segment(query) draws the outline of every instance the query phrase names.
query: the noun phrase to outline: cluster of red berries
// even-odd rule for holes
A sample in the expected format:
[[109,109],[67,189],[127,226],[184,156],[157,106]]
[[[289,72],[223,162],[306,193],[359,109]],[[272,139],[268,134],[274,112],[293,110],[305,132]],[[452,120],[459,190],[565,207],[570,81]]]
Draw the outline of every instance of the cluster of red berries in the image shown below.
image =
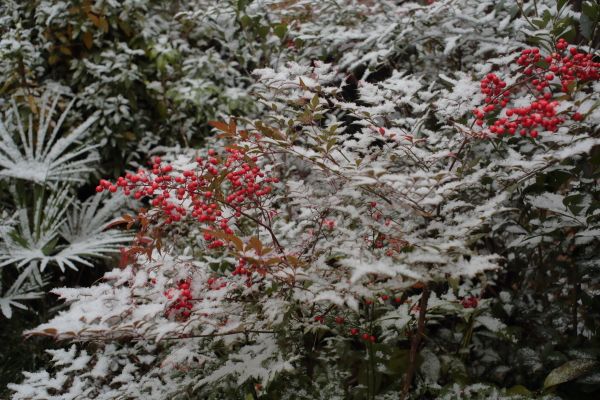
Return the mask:
[[220,278],[217,277],[215,278],[212,277],[207,280],[207,285],[210,291],[211,290],[218,290],[223,288],[227,286],[227,283]]
[[[511,88],[507,88],[507,84],[495,74],[489,73],[481,80],[481,92],[486,95],[484,107],[473,110],[476,125],[482,126],[486,123],[483,119],[494,113],[506,109],[504,115],[494,121],[489,127],[489,132],[499,135],[505,134],[537,137],[540,131],[555,132],[562,123],[567,119],[565,115],[559,115],[557,109],[560,103],[554,99],[554,91],[560,82],[560,91],[568,93],[574,83],[587,81],[600,80],[600,63],[593,61],[593,55],[579,52],[575,47],[569,48],[567,53],[568,44],[563,38],[556,43],[557,52],[547,56],[543,57],[538,48],[524,49],[515,62],[522,67],[523,77]],[[522,90],[528,90],[536,95],[536,99],[528,105],[523,107],[506,108],[515,93]],[[583,119],[583,114],[576,112],[569,116],[574,120],[579,121]],[[558,82],[553,87],[552,82]]]
[[[363,333],[361,336],[362,339],[373,343],[376,342],[376,337],[368,333]],[[333,321],[338,325],[342,325],[346,322],[344,317],[340,316],[336,316]],[[317,315],[313,318],[314,321],[322,324],[325,323],[325,315]],[[357,328],[350,328],[349,332],[351,336],[357,336],[360,334],[360,330]]]
[[[500,135],[505,134],[513,135],[518,132],[522,137],[528,134],[533,138],[537,138],[539,131],[533,128],[539,127],[545,131],[555,132],[560,124],[564,122],[564,118],[557,115],[556,107],[559,105],[559,101],[549,101],[543,97],[527,106],[507,109],[506,112],[506,117],[502,117],[496,120],[493,125],[489,127],[490,132]],[[478,119],[475,123],[482,125],[483,119]],[[478,118],[484,117],[476,112]],[[544,96],[549,98],[552,96]]]
[[[547,69],[558,76],[561,82],[561,88],[563,92],[568,93],[570,85],[577,81],[583,82],[586,81],[594,81],[600,79],[600,62],[593,62],[593,54],[580,52],[576,47],[568,47],[568,43],[563,39],[559,39],[556,45],[558,52],[553,53],[545,58],[546,63],[548,64]],[[532,74],[540,70],[531,65],[530,69]],[[564,51],[568,48],[568,52]]]
[[509,100],[510,95],[510,91],[506,89],[507,84],[495,74],[489,73],[482,80],[480,84],[481,92],[486,95],[485,102],[487,105],[484,110],[486,113],[494,110],[496,104],[500,103],[501,107],[505,107]]
[[399,304],[403,301],[401,297],[396,297],[392,298],[388,295],[386,294],[384,294],[379,296],[382,301],[386,302],[389,300],[397,304]]
[[[360,335],[362,339],[369,342],[374,343],[377,341],[376,336],[370,334],[366,332]],[[346,321],[344,317],[338,315],[332,320],[338,325],[343,325]],[[317,315],[312,319],[316,322],[323,324],[325,323],[325,315]],[[356,328],[349,329],[349,334],[352,336],[358,336],[360,333],[360,329]]]
[[[334,322],[339,325],[341,325],[345,323],[345,318],[341,316],[337,316],[334,318]],[[314,317],[314,321],[317,322],[321,323],[325,323],[325,316],[323,315],[318,315]]]
[[[136,199],[148,197],[152,206],[160,210],[167,225],[179,221],[187,215],[214,228],[219,228],[227,234],[234,234],[230,226],[233,218],[239,218],[246,209],[255,208],[260,201],[272,191],[270,184],[279,182],[278,178],[265,176],[264,172],[256,165],[257,157],[249,157],[243,149],[235,148],[226,148],[226,156],[218,157],[215,150],[210,149],[206,160],[201,157],[196,158],[197,170],[185,170],[180,173],[175,173],[171,165],[163,163],[160,157],[155,157],[150,171],[140,169],[136,174],[128,173],[114,184],[103,179],[96,188],[97,192],[122,190],[125,195],[132,195]],[[208,248],[222,247],[224,243],[209,233],[204,233],[204,239],[209,242]],[[231,208],[232,213],[229,217],[223,216],[222,204]],[[223,184],[223,176],[229,185]]]
[[[368,342],[375,343],[377,339],[376,336],[370,334],[366,332],[361,335],[360,335],[363,340]],[[351,336],[357,336],[360,334],[360,330],[357,328],[351,328],[349,332]]]
[[240,258],[236,267],[232,273],[232,275],[244,275],[249,276],[253,273],[248,269],[246,268],[247,264],[247,263],[246,259],[242,258]]
[[260,264],[260,262],[249,261],[243,257],[239,259],[237,264],[235,268],[232,272],[232,276],[240,276],[245,277],[246,281],[245,283],[247,287],[251,287],[255,281],[253,277],[256,277],[258,275],[264,277],[268,271],[265,267]]
[[189,279],[184,281],[180,281],[176,289],[169,289],[164,293],[166,297],[170,300],[176,298],[175,302],[169,307],[167,314],[170,314],[174,312],[179,314],[183,319],[187,319],[190,316],[193,306],[191,302],[192,296],[190,289],[190,283]]
[[469,296],[462,299],[461,303],[464,308],[476,308],[478,305],[478,301],[477,297],[471,296]]

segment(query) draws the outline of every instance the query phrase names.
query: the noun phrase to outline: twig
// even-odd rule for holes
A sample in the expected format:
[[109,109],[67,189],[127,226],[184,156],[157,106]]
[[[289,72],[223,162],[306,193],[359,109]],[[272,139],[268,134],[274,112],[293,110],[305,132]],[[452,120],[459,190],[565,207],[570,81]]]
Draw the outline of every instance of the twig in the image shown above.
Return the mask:
[[[109,342],[126,341],[133,342],[154,341],[156,338],[146,338],[140,335],[136,336],[130,335],[122,335],[124,336],[106,337],[78,337],[66,338],[54,337],[58,341],[68,340],[72,342],[103,342],[101,343]],[[276,331],[266,330],[238,330],[234,331],[207,334],[194,334],[190,335],[184,334],[180,336],[163,337],[159,341],[181,340],[197,338],[207,338],[243,334],[255,333],[256,334],[276,334]],[[27,338],[33,336],[51,336],[49,335],[43,335],[30,334],[24,336]]]
[[464,147],[468,141],[468,138],[465,138],[461,144],[461,145],[452,162],[448,169],[448,171],[451,171],[453,168],[458,158]]
[[405,377],[401,399],[405,400],[408,396],[416,368],[417,355],[422,339],[424,335],[427,306],[430,293],[429,287],[425,284],[419,304],[419,315],[417,325],[417,330],[413,334],[411,341],[411,346],[409,356],[409,365]]

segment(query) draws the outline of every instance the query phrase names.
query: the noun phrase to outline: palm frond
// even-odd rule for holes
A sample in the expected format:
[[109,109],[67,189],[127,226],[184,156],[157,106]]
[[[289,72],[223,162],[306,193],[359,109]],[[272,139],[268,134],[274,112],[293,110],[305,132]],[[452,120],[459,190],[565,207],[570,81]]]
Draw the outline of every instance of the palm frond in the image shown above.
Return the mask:
[[51,182],[83,182],[85,175],[93,171],[91,164],[97,161],[99,157],[95,149],[97,145],[86,144],[84,140],[90,127],[98,119],[99,113],[94,114],[68,134],[59,135],[66,117],[73,105],[75,100],[69,103],[57,121],[53,125],[53,118],[61,96],[57,95],[52,99],[48,92],[40,99],[41,105],[37,121],[34,121],[33,114],[29,113],[25,127],[16,102],[12,100],[12,108],[8,113],[4,123],[0,118],[0,177],[6,177],[30,181],[40,184]]
[[[0,253],[0,268],[14,263],[17,268],[28,266],[34,262],[40,262],[40,271],[43,271],[49,262],[54,260],[52,254],[59,239],[59,229],[65,221],[65,215],[72,200],[67,189],[63,188],[47,197],[42,195],[34,195],[35,199],[31,217],[26,206],[22,205],[17,210],[15,214],[17,224],[14,229],[1,232]],[[64,270],[64,265],[58,265]]]
[[103,195],[98,194],[81,203],[71,198],[68,189],[64,188],[46,197],[38,195],[33,208],[33,219],[24,207],[19,208],[16,213],[17,226],[12,229],[1,232],[0,253],[0,267],[14,264],[18,269],[38,262],[41,272],[50,264],[54,264],[64,271],[67,267],[76,270],[78,265],[94,266],[88,258],[99,258],[118,251],[123,244],[131,240],[130,233],[108,228],[116,213],[124,203],[124,197],[113,197],[102,203]]
[[92,265],[82,257],[101,257],[107,254],[117,252],[122,245],[132,239],[130,233],[113,229],[107,230],[114,219],[115,214],[125,202],[125,198],[121,196],[111,196],[106,202],[101,201],[106,197],[102,194],[98,194],[79,204],[74,204],[67,215],[65,224],[61,226],[60,235],[69,243],[56,255],[57,261],[67,264],[73,261],[90,266]]
[[[43,279],[38,268],[38,263],[32,263],[20,273],[16,280],[6,292],[0,295],[0,310],[6,318],[12,318],[12,307],[23,309],[27,308],[21,301],[41,298],[45,292],[37,291],[47,283],[47,279]],[[2,288],[0,284],[0,294]]]

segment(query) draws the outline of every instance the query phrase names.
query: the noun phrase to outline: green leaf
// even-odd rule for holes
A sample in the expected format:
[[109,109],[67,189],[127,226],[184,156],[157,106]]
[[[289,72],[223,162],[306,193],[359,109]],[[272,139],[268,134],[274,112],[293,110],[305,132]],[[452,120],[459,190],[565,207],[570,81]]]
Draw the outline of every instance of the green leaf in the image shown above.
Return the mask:
[[530,397],[532,394],[532,392],[522,385],[515,385],[507,390],[507,394],[514,395],[520,395]]
[[270,27],[267,25],[261,25],[257,27],[257,32],[259,36],[263,39],[265,39],[267,36],[270,30]]
[[314,110],[319,104],[319,97],[316,93],[311,100],[310,104],[312,109]]
[[248,1],[246,0],[238,0],[237,3],[237,8],[238,12],[241,11],[242,11],[246,8]]
[[558,0],[557,3],[557,11],[563,10],[562,9],[568,2],[568,0]]
[[287,32],[287,24],[283,23],[282,23],[275,25],[273,29],[274,33],[281,39],[283,39],[285,36]]
[[580,31],[582,36],[589,40],[591,38],[593,31],[594,24],[592,20],[590,20],[588,16],[582,13],[580,17],[580,22],[579,20],[580,27]]
[[405,374],[409,364],[409,350],[405,349],[396,349],[391,355],[386,365],[388,374],[401,376],[401,375]]
[[595,25],[600,18],[600,5],[596,2],[589,1],[585,1],[582,5],[582,10],[579,23],[580,23],[580,31],[583,36],[587,39],[592,39],[593,30]]
[[9,236],[22,247],[25,248],[29,248],[29,242],[24,238],[15,230],[14,230],[10,232],[9,231]]
[[569,17],[570,18],[565,18],[559,21],[552,30],[552,34],[559,38],[563,38],[568,42],[572,42],[575,40],[577,33],[576,26],[576,21]]
[[252,19],[247,15],[243,15],[240,19],[240,23],[243,28],[247,28],[252,25]]
[[590,359],[578,359],[568,361],[559,367],[551,371],[545,379],[543,388],[546,389],[570,381],[588,373],[597,365],[597,361]]
[[594,2],[587,0],[589,1],[585,1],[582,5],[582,14],[587,16],[591,21],[597,21],[600,17],[600,3],[596,2]]
[[54,251],[58,242],[59,238],[60,237],[55,237],[45,245],[42,249],[42,253],[46,256],[47,256],[51,255]]
[[455,294],[458,293],[459,289],[459,284],[460,282],[458,278],[450,276],[447,279],[449,285],[452,289]]

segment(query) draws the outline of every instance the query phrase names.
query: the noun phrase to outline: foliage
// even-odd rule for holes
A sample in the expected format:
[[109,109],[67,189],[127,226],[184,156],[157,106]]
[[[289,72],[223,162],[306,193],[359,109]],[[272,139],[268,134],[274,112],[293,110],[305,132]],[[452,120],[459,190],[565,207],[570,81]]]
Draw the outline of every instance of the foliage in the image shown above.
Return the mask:
[[[595,37],[600,6],[588,0],[574,5],[566,1],[496,2],[489,0],[394,1],[342,0],[312,1],[82,1],[3,6],[7,32],[1,65],[9,79],[3,87],[17,99],[40,105],[33,94],[51,85],[77,94],[46,141],[51,112],[29,108],[33,118],[24,119],[15,105],[0,132],[13,164],[0,160],[16,214],[3,225],[0,263],[15,270],[8,280],[20,283],[2,299],[2,311],[40,293],[45,266],[76,267],[118,249],[128,236],[114,226],[136,230],[132,243],[121,251],[120,264],[91,286],[52,289],[67,306],[24,335],[50,337],[71,344],[50,351],[49,368],[25,373],[24,382],[9,385],[14,399],[113,398],[395,399],[400,398],[594,398],[600,389],[597,370],[599,359],[599,275],[600,68]],[[108,176],[95,185],[97,194],[82,202],[74,189],[87,179],[96,144],[106,145],[99,156]],[[43,165],[47,147],[59,148],[37,180],[12,165],[27,158]],[[113,220],[122,195],[130,196],[138,211]],[[19,122],[40,117],[37,142]],[[56,136],[64,122],[73,129],[71,135]]]
[[[48,264],[57,265],[64,273],[65,267],[77,269],[77,265],[93,266],[86,258],[103,256],[118,251],[119,245],[130,240],[128,234],[116,232],[105,232],[114,213],[123,203],[122,199],[109,200],[100,208],[101,195],[90,198],[82,204],[72,194],[73,186],[86,180],[92,169],[91,165],[98,160],[94,146],[84,142],[88,129],[97,119],[93,115],[67,135],[61,135],[62,125],[74,101],[68,104],[58,121],[54,122],[53,117],[61,97],[57,95],[50,102],[48,93],[40,101],[40,109],[30,110],[24,125],[15,101],[7,123],[0,122],[0,134],[2,138],[2,148],[0,177],[8,187],[13,215],[11,219],[5,210],[6,220],[0,232],[0,266],[4,284],[10,284],[0,299],[1,311],[7,319],[12,316],[11,307],[27,308],[20,301],[39,298],[43,293],[39,290],[49,283],[50,276],[43,276]],[[20,141],[21,147],[14,141],[17,136]]]

